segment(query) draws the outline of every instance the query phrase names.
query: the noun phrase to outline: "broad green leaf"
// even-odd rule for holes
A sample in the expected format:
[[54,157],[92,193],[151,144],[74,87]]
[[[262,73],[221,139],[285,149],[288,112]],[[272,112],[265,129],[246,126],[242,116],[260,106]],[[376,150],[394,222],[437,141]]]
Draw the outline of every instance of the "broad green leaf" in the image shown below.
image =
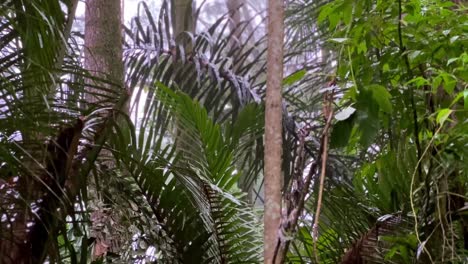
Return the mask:
[[381,109],[386,113],[390,114],[392,111],[392,106],[391,101],[390,101],[392,97],[385,87],[378,85],[375,84],[373,85],[368,86],[368,89],[372,91],[373,98],[375,99]]
[[342,120],[336,123],[333,127],[330,144],[331,148],[340,148],[344,147],[348,144],[354,124],[355,117],[354,112],[350,117],[345,120]]
[[449,94],[452,94],[456,85],[457,82],[455,77],[453,75],[445,73],[442,73],[441,75],[444,81],[444,87],[443,85],[444,90]]
[[343,97],[343,100],[348,99],[350,99],[354,101],[357,99],[357,94],[358,94],[357,90],[355,86],[354,86],[350,88],[345,92],[345,93]]
[[[466,91],[459,92],[457,95],[452,101],[449,107],[451,107],[458,103],[459,100],[463,98],[465,102],[467,95],[468,97],[468,90],[464,90]],[[466,105],[464,101],[465,107],[464,107],[466,110]]]
[[319,24],[323,22],[326,18],[330,16],[334,10],[335,9],[332,2],[329,4],[325,5],[321,8],[318,16],[317,21]]
[[336,27],[340,21],[340,16],[335,12],[334,12],[328,17],[329,23],[329,29],[331,30],[335,28],[336,28]]
[[439,123],[441,125],[445,124],[444,123],[448,118],[453,111],[453,110],[446,108],[439,110],[436,119],[437,123]]
[[360,144],[365,148],[366,148],[372,144],[378,132],[380,127],[380,121],[373,116],[375,115],[371,115],[363,111],[358,111],[358,117],[360,136]]
[[441,76],[437,76],[433,79],[432,84],[432,91],[433,93],[437,92],[438,89],[443,80]]
[[419,76],[413,79],[406,83],[409,85],[409,84],[413,84],[414,83],[418,88],[424,86],[424,85],[428,85],[430,84],[428,80],[423,77]]
[[353,10],[353,3],[350,1],[344,1],[342,6],[342,10],[341,10],[343,14],[343,22],[347,25],[349,25],[350,24],[352,20]]

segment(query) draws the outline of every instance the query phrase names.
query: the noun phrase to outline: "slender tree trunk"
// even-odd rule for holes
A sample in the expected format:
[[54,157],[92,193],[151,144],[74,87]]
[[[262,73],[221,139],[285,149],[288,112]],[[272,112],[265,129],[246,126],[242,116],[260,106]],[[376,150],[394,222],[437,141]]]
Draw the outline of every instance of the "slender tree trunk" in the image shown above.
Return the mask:
[[194,6],[195,2],[191,0],[171,0],[171,15],[173,30],[173,36],[176,37],[181,33],[185,31],[191,32],[195,32],[196,23],[195,10]]
[[243,0],[227,0],[226,3],[227,8],[229,12],[230,20],[231,18],[230,24],[229,24],[232,36],[231,42],[232,48],[236,48],[239,44],[239,40],[241,39],[241,33],[242,33],[239,27],[239,26],[241,22],[241,7],[243,6],[244,2]]
[[265,118],[265,166],[264,170],[265,178],[265,190],[264,233],[264,259],[265,263],[272,263],[277,239],[277,233],[280,222],[281,203],[282,147],[282,89],[283,67],[284,9],[284,4],[283,0],[269,0],[268,13],[268,44],[267,67],[267,84]]
[[[239,69],[240,65],[238,63],[241,59],[241,52],[242,48],[240,48],[240,44],[247,44],[254,45],[253,38],[248,41],[248,43],[244,43],[242,40],[243,37],[246,38],[254,31],[250,20],[249,23],[245,28],[245,25],[241,25],[241,22],[245,22],[249,20],[250,15],[247,6],[246,8],[245,0],[227,0],[226,4],[229,14],[231,20],[229,24],[231,36],[230,41],[230,53],[233,58],[233,70],[236,74]],[[242,21],[242,16],[244,16],[244,21]]]
[[[196,26],[195,4],[195,0],[171,0],[171,18],[173,34],[173,37],[178,43],[183,45],[185,53],[184,56],[189,56],[193,48],[190,41],[184,41],[189,39],[187,38],[183,38],[180,33],[187,32],[194,34]],[[191,143],[190,139],[179,130],[181,126],[178,122],[174,128],[176,139],[176,148],[180,151],[189,148]],[[176,58],[178,59],[173,66],[175,68],[180,68],[184,67],[184,63],[180,59],[181,54],[177,54]],[[188,85],[194,85],[192,84],[183,84],[182,90],[188,90]],[[186,166],[190,166],[188,163]]]
[[[122,53],[122,34],[121,25],[122,13],[120,0],[87,0],[86,4],[85,23],[85,66],[94,76],[102,78],[113,84],[110,85],[99,82],[95,83],[100,86],[104,86],[110,89],[124,89],[124,71]],[[92,213],[91,218],[93,227],[92,234],[95,238],[93,257],[98,258],[104,256],[109,252],[120,252],[120,243],[122,239],[117,234],[115,226],[119,224],[117,218],[115,224],[111,225],[107,219],[111,218],[112,211],[100,210],[105,208],[98,208]],[[114,101],[105,101],[106,92],[104,92],[100,89],[88,88],[87,98],[87,102],[92,107],[93,104],[109,104],[111,107]],[[110,171],[115,165],[112,161],[105,164]],[[107,151],[101,151],[100,155],[112,155]],[[97,196],[92,198],[98,200]]]
[[64,32],[63,34],[65,39],[63,43],[59,48],[59,52],[55,63],[55,68],[57,69],[61,67],[63,63],[63,61],[67,52],[67,42],[70,36],[73,24],[75,19],[76,11],[78,4],[78,0],[71,0],[70,3],[69,8],[67,12],[67,20],[65,25]]

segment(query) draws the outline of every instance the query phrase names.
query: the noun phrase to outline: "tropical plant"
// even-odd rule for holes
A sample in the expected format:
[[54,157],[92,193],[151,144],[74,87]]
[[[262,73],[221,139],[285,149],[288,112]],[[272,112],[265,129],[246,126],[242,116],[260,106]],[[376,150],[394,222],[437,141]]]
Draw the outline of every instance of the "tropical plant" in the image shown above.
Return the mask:
[[[172,45],[174,38],[166,31],[170,26],[167,21],[168,5],[164,3],[158,27],[144,2],[141,7],[149,22],[144,31],[138,16],[128,34],[125,57],[128,75],[127,82],[134,95],[134,107],[144,104],[143,111],[135,111],[135,126],[126,114],[125,107],[130,95],[115,93],[111,83],[89,76],[80,65],[76,50],[70,44],[67,58],[61,66],[55,65],[63,40],[69,37],[65,30],[66,16],[59,4],[70,6],[68,2],[51,4],[37,1],[30,4],[12,3],[2,5],[3,20],[2,51],[2,130],[2,194],[2,263],[38,263],[48,261],[86,262],[91,256],[89,250],[96,232],[106,232],[114,222],[120,232],[109,234],[127,237],[128,245],[122,245],[121,259],[157,258],[161,262],[184,262],[209,263],[226,261],[255,262],[261,259],[261,230],[257,214],[246,203],[245,194],[236,186],[241,177],[245,186],[253,185],[252,175],[259,173],[261,165],[254,163],[250,153],[262,135],[262,107],[249,104],[257,95],[250,87],[259,74],[249,81],[229,70],[225,49],[228,36],[226,17],[221,17],[211,29],[194,37],[192,55],[186,57],[183,43]],[[244,50],[240,48],[228,50],[239,53],[238,69],[245,71],[242,66],[251,62],[254,49]],[[92,94],[99,95],[99,101],[89,107],[84,98]],[[46,52],[33,53],[44,44],[48,46]],[[40,43],[45,36],[55,36],[46,43]],[[108,166],[109,160],[119,166],[111,170]],[[101,230],[90,230],[90,219],[94,229],[101,223]],[[38,26],[23,29],[26,22]],[[145,251],[148,247],[154,252],[148,256]],[[167,89],[161,81],[178,93]],[[264,52],[257,52],[257,61]],[[92,84],[94,89],[84,89]],[[177,148],[181,143],[186,149]],[[20,254],[24,250],[32,254]]]
[[[338,109],[331,137],[331,153],[347,154],[360,159],[350,164],[353,174],[327,175],[326,193],[323,202],[324,214],[320,216],[320,237],[312,237],[312,220],[305,218],[298,232],[298,240],[294,240],[290,260],[297,262],[314,259],[327,263],[393,262],[397,263],[428,262],[466,262],[465,210],[467,173],[464,159],[466,152],[462,146],[466,145],[466,116],[467,96],[466,53],[462,47],[467,43],[465,7],[449,1],[412,1],[368,2],[332,1],[321,7],[317,14],[317,31],[326,33],[324,47],[333,53],[337,66],[334,78],[338,86],[334,87]],[[312,215],[318,201],[312,194],[305,209]],[[317,11],[308,7],[317,4],[311,2],[305,3],[301,10],[312,10],[311,16]],[[307,38],[298,43],[309,43]]]
[[[80,33],[70,32],[77,1],[67,0],[3,1],[0,7],[0,263],[100,263],[105,259],[95,259],[96,232],[108,234],[111,241],[124,241],[119,251],[107,252],[107,261],[142,263],[257,263],[262,261],[262,213],[258,206],[263,200],[263,165],[264,99],[266,79],[266,37],[256,19],[231,23],[232,14],[222,15],[209,27],[173,36],[170,1],[163,1],[158,16],[144,3],[139,4],[139,12],[125,31],[124,56],[127,92],[115,88],[115,83],[89,74],[83,67]],[[286,4],[283,97],[283,211],[278,240],[288,263],[360,263],[465,262],[467,254],[466,196],[467,172],[466,161],[468,92],[466,7],[456,1],[290,1]],[[90,106],[86,97],[100,94],[99,101]]]

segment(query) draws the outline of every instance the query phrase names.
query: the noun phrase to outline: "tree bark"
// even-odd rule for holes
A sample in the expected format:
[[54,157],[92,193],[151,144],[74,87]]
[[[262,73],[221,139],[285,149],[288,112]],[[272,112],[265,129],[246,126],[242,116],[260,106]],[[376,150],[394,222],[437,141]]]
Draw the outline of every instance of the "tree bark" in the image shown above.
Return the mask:
[[227,0],[226,3],[227,8],[229,12],[230,20],[231,18],[230,25],[229,23],[231,33],[233,38],[236,38],[233,40],[231,40],[231,44],[233,48],[237,47],[240,43],[239,42],[241,37],[241,33],[242,33],[239,27],[239,26],[241,22],[241,9],[244,4],[244,0]]
[[[86,4],[85,19],[85,67],[94,75],[98,77],[104,78],[118,86],[124,88],[124,73],[122,55],[121,12],[120,0],[87,0]],[[88,96],[88,103],[95,103],[103,99],[98,96]]]
[[[121,23],[122,19],[121,0],[87,0],[85,14],[85,67],[92,75],[106,80],[106,83],[90,79],[89,83],[93,83],[100,87],[106,87],[113,90],[120,89],[124,89],[124,74]],[[113,252],[117,253],[120,251],[121,239],[117,234],[115,227],[119,225],[119,219],[112,226],[106,219],[111,217],[112,211],[103,210],[103,208],[98,208],[91,214],[92,226],[92,234],[95,238],[93,257],[95,259],[105,256],[109,252]],[[115,101],[106,99],[109,95],[101,89],[87,87],[87,103],[91,106],[99,104],[99,108],[107,104],[112,107]],[[112,161],[105,164],[110,172],[115,165]],[[101,154],[112,156],[108,150],[102,150]],[[103,224],[107,227],[108,232],[104,232]],[[126,110],[128,112],[128,105],[125,106]],[[97,197],[93,197],[94,200],[99,200]]]
[[268,13],[268,43],[267,66],[267,84],[265,118],[265,160],[264,169],[265,179],[264,240],[264,263],[272,263],[277,239],[277,233],[279,226],[281,207],[281,203],[282,147],[282,89],[283,67],[283,50],[284,28],[284,4],[283,0],[269,0]]
[[196,27],[195,20],[196,22],[195,14],[195,10],[194,6],[195,2],[191,0],[171,0],[171,15],[174,37],[175,38],[181,33],[185,31],[191,32],[195,32],[195,25]]

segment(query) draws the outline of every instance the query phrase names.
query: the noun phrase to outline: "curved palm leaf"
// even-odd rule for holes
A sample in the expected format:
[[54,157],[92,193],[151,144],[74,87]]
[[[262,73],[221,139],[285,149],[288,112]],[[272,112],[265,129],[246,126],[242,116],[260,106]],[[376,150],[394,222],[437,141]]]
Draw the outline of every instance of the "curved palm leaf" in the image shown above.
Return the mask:
[[[258,220],[247,204],[241,201],[242,197],[235,187],[236,179],[234,168],[233,150],[236,146],[226,144],[219,125],[215,124],[209,119],[206,111],[186,95],[175,93],[162,85],[158,85],[151,103],[147,101],[147,109],[141,121],[147,129],[139,134],[138,138],[134,137],[133,144],[120,143],[131,148],[123,152],[115,152],[118,159],[127,164],[128,171],[135,180],[151,211],[155,217],[160,230],[152,242],[157,249],[162,249],[160,261],[174,261],[176,257],[180,262],[195,261],[202,263],[221,263],[227,260],[235,262],[258,262],[261,255],[261,238],[258,227]],[[164,126],[158,126],[158,122],[164,114],[168,124],[177,123],[184,136],[177,139],[190,140],[190,148],[176,154],[176,145],[164,140]]]

